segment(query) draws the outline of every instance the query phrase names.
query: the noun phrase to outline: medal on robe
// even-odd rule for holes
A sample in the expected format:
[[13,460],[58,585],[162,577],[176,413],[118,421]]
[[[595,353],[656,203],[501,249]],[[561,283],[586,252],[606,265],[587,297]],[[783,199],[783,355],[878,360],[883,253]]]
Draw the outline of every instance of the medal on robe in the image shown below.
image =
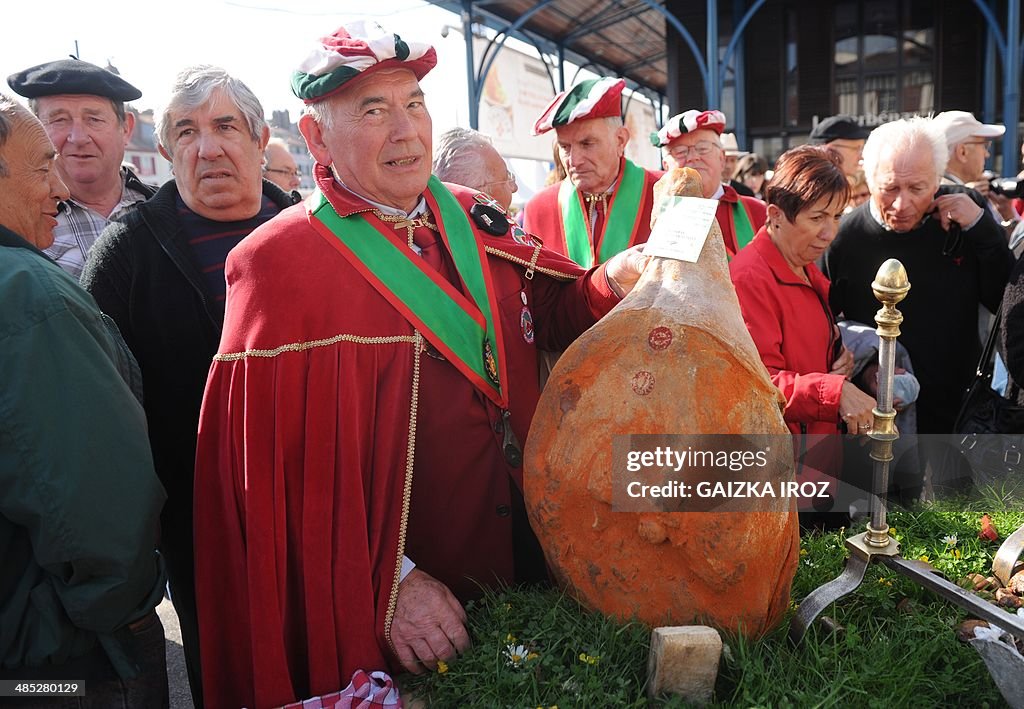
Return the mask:
[[512,224],[511,229],[511,234],[514,241],[522,245],[531,247],[535,246],[535,243],[527,232],[516,224]]
[[506,210],[492,197],[484,193],[478,192],[473,195],[475,201],[480,204],[492,207],[496,209],[503,214],[507,214]]
[[490,380],[497,386],[499,383],[497,365],[489,339],[485,337],[483,344],[483,362],[485,371]]
[[531,313],[528,307],[524,305],[521,311],[521,316],[520,320],[522,332],[524,340],[529,344],[533,344],[535,339],[534,326]]

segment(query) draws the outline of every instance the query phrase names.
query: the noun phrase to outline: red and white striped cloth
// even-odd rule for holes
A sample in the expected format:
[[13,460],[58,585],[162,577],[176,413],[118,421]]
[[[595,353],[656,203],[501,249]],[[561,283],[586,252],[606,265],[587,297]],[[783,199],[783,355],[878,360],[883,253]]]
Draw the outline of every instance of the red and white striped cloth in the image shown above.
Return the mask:
[[381,671],[374,671],[368,674],[358,669],[354,674],[350,683],[344,690],[285,705],[282,709],[373,709],[378,708],[401,709],[403,704],[398,691],[389,675]]

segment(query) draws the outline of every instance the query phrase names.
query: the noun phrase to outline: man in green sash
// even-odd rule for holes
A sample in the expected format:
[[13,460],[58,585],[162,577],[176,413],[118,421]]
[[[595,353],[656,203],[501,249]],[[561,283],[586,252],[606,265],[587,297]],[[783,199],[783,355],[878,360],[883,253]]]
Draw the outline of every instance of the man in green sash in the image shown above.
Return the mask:
[[661,148],[665,165],[669,169],[690,167],[701,175],[704,198],[719,200],[716,216],[722,232],[727,253],[730,258],[750,242],[766,220],[766,205],[756,198],[740,195],[730,186],[721,182],[724,152],[720,137],[725,128],[726,120],[722,112],[715,110],[704,111],[688,110],[669,119],[660,131],[651,135],[652,144]]
[[537,193],[524,208],[523,224],[525,231],[541,236],[546,247],[564,255],[586,268],[605,261],[629,247],[646,242],[649,236],[654,184],[661,174],[643,169],[623,157],[630,135],[621,118],[621,94],[625,85],[623,79],[606,78],[583,81],[555,97],[535,124],[533,131],[536,136],[554,130],[559,155],[568,175],[564,180]]
[[644,256],[631,249],[588,271],[549,251],[512,223],[489,195],[431,177],[431,122],[419,81],[437,61],[433,47],[400,39],[371,22],[353,22],[318,41],[292,78],[292,89],[308,106],[298,125],[314,158],[315,194],[251,232],[228,256],[225,271],[228,289],[223,333],[206,388],[199,429],[195,482],[196,581],[203,672],[206,707],[276,706],[339,690],[358,670],[423,671],[451,658],[469,644],[463,604],[493,585],[543,579],[547,570],[527,520],[522,495],[522,451],[539,395],[537,349],[562,349],[618,302],[639,276]]

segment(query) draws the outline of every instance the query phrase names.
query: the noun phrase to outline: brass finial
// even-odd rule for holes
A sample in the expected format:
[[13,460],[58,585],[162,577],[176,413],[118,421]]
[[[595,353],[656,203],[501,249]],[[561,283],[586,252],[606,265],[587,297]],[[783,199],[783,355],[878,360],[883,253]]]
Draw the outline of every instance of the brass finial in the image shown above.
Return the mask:
[[897,259],[888,259],[879,269],[872,285],[872,289],[876,298],[884,306],[875,314],[875,321],[878,327],[877,332],[880,337],[897,338],[900,334],[899,326],[903,319],[902,314],[895,306],[906,297],[910,287],[906,272],[902,264]]
[[885,305],[895,305],[904,299],[910,288],[906,270],[898,259],[888,259],[880,267],[872,284],[872,289],[877,300]]

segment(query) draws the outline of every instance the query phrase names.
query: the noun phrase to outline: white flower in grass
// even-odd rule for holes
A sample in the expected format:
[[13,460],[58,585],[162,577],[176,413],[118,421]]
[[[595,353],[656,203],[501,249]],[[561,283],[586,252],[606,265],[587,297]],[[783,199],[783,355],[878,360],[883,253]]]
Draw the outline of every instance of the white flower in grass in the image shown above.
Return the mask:
[[958,538],[955,534],[942,537],[941,542],[947,546],[955,546],[958,542]]
[[523,645],[517,645],[509,644],[503,654],[506,656],[506,665],[517,668],[523,665],[526,661],[528,654],[527,648]]

